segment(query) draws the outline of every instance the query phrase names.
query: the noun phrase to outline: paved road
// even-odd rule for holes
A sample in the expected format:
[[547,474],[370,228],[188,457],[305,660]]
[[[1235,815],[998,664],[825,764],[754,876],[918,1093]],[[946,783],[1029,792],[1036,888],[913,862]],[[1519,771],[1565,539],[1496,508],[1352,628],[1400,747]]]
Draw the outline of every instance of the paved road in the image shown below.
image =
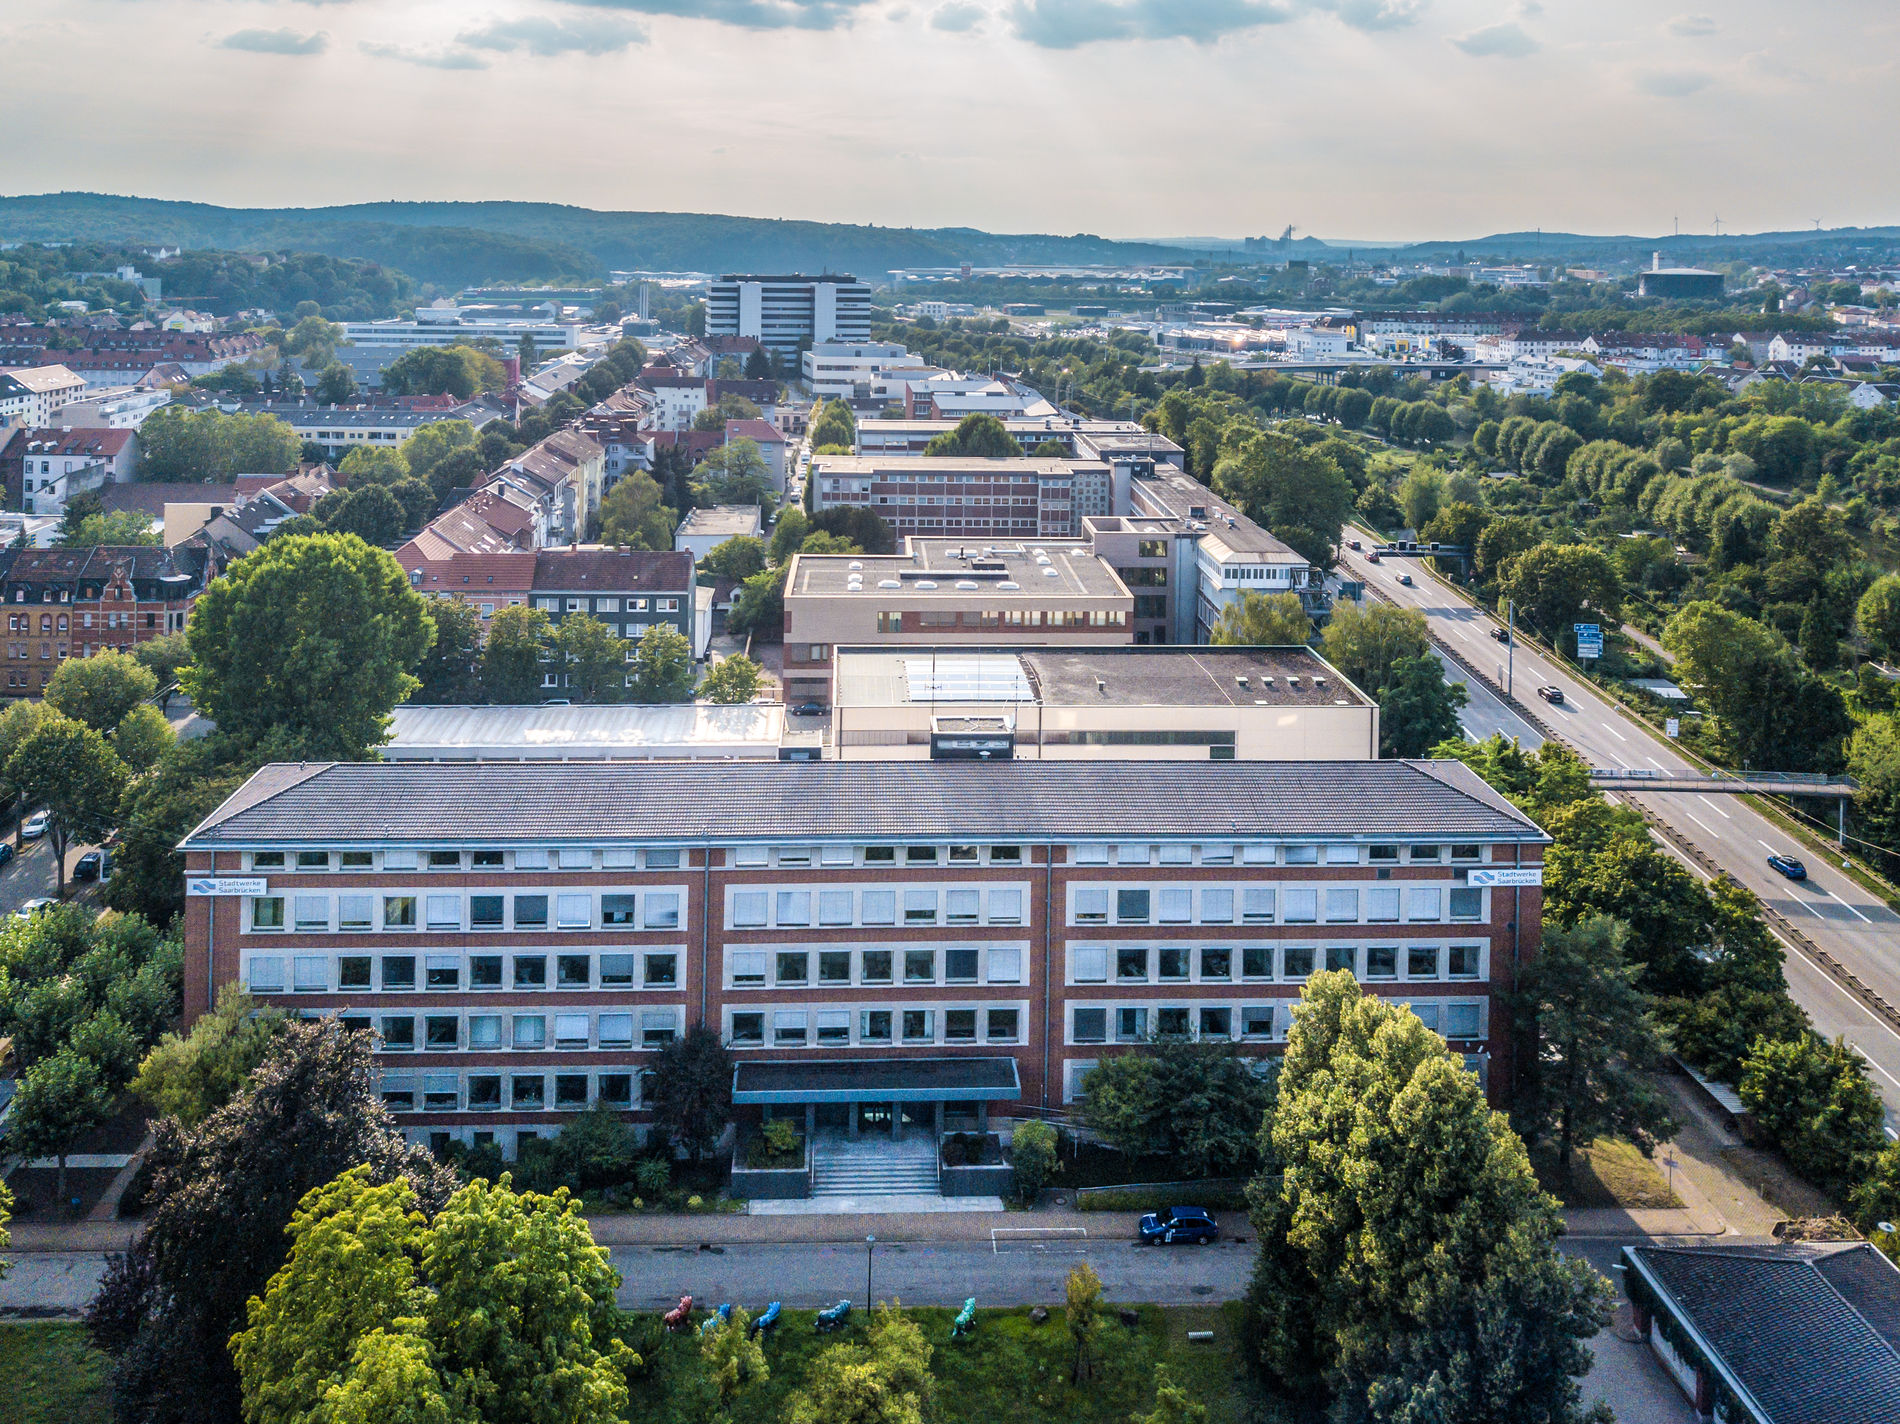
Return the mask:
[[[1805,883],[1788,882],[1765,865],[1768,852],[1789,848],[1789,836],[1736,797],[1693,793],[1615,793],[1649,808],[1828,952],[1889,1003],[1900,1003],[1900,917],[1821,856],[1804,853],[1811,878]],[[1694,764],[1644,730],[1590,685],[1521,642],[1515,650],[1513,672],[1518,700],[1531,703],[1540,684],[1563,688],[1564,706],[1535,705],[1543,719],[1592,766],[1694,771]],[[1489,635],[1498,622],[1436,581],[1414,560],[1366,564],[1363,555],[1346,551],[1343,568],[1394,602],[1424,612],[1434,634],[1490,680],[1505,661],[1506,649]],[[1827,1036],[1845,1035],[1868,1059],[1892,1117],[1900,1108],[1900,1034],[1797,951],[1790,951],[1785,966],[1791,993]],[[1480,738],[1500,729],[1532,746],[1542,739],[1488,691],[1481,699],[1467,674],[1449,664],[1474,697],[1463,718],[1467,731]],[[1409,571],[1415,586],[1403,587],[1396,580]]]
[[[12,914],[27,899],[52,896],[55,888],[55,867],[51,846],[43,839],[25,842],[20,853],[0,869],[0,916]],[[74,845],[68,850],[68,870],[77,859],[88,847]],[[10,819],[0,824],[9,834],[1,838],[11,842],[12,823]],[[69,896],[75,891],[69,880]]]

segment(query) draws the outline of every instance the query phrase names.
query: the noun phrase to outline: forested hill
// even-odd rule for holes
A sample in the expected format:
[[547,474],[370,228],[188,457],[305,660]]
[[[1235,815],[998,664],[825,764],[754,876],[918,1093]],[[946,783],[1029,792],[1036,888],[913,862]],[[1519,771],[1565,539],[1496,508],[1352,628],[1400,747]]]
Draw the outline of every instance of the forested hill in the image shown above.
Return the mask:
[[965,228],[909,229],[700,214],[602,211],[552,204],[505,202],[397,202],[308,209],[232,209],[203,204],[84,193],[0,197],[0,241],[83,241],[257,250],[299,250],[372,259],[434,284],[594,277],[610,269],[851,271],[876,282],[891,268],[958,264],[1184,262],[1198,255],[1181,249],[1081,235],[997,235]]

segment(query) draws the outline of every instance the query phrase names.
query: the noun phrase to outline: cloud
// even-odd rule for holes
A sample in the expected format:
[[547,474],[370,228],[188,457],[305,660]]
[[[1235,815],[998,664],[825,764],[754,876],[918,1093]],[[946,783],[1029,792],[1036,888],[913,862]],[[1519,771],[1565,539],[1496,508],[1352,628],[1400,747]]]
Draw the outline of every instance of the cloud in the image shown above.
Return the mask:
[[403,46],[383,43],[362,42],[358,45],[361,52],[372,57],[394,60],[422,67],[450,70],[483,70],[489,67],[487,61],[475,55],[457,51],[425,51]]
[[618,53],[635,44],[644,44],[648,38],[645,28],[638,23],[609,16],[591,16],[559,21],[542,17],[526,17],[510,21],[492,21],[482,28],[457,34],[456,43],[467,47],[509,53],[521,51],[543,58],[573,52],[591,55]]
[[1673,35],[1685,37],[1705,37],[1716,33],[1717,25],[1713,18],[1705,15],[1685,14],[1673,18],[1667,22],[1666,29]]
[[936,30],[953,33],[963,33],[973,30],[987,17],[987,11],[970,0],[952,0],[936,11],[930,21],[930,26]]
[[1430,0],[1332,0],[1320,8],[1331,8],[1342,23],[1352,28],[1368,31],[1379,31],[1403,28],[1416,22]]
[[1710,81],[1708,75],[1691,71],[1645,71],[1635,76],[1634,83],[1638,91],[1652,97],[1669,98],[1681,98],[1690,96],[1705,88]]
[[857,12],[873,0],[568,0],[572,3],[597,8],[626,11],[647,15],[704,19],[741,28],[764,30],[794,28],[826,31],[849,25]]
[[1538,42],[1513,21],[1480,28],[1452,40],[1453,45],[1468,55],[1479,57],[1524,58],[1538,51],[1541,47]]
[[328,35],[321,31],[306,35],[290,29],[246,29],[232,33],[218,42],[219,47],[246,52],[292,56],[316,55],[324,52],[328,45]]
[[1016,0],[1009,13],[1017,36],[1031,43],[1048,49],[1069,49],[1097,41],[1185,38],[1204,44],[1217,42],[1228,34],[1289,20],[1290,11],[1268,0],[1130,0]]

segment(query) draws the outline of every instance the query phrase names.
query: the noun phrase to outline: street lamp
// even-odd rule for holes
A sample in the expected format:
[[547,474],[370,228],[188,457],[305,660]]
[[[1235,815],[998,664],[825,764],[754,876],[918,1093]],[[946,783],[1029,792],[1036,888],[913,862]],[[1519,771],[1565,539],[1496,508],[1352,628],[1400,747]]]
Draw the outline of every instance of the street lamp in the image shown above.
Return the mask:
[[873,1302],[872,1291],[872,1261],[876,1239],[874,1235],[867,1235],[865,1242],[867,1248],[865,1308],[868,1312],[872,1307]]

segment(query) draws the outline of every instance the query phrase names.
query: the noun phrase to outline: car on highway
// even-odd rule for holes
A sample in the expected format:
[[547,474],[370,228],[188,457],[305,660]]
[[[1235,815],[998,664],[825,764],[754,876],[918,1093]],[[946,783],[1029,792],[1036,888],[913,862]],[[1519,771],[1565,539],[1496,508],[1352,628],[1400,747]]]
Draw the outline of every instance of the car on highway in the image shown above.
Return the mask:
[[76,882],[99,881],[105,869],[105,857],[103,851],[95,849],[82,854],[75,863],[71,873],[71,879]]
[[1502,627],[1495,627],[1490,630],[1489,637],[1503,644],[1509,645],[1511,641],[1511,636],[1508,630]]
[[1402,573],[1397,577],[1397,582],[1402,586],[1410,587],[1413,586],[1413,578],[1407,573]]
[[820,703],[813,701],[808,701],[793,706],[789,709],[790,715],[797,717],[820,716],[824,714],[824,708]]
[[1361,541],[1357,539],[1349,539],[1348,546],[1351,550],[1358,551],[1362,549]]
[[1368,563],[1375,564],[1381,563],[1381,555],[1377,549],[1367,552],[1366,558]]
[[50,897],[36,897],[24,901],[15,913],[15,918],[22,919],[29,919],[41,911],[57,906],[59,902],[55,899]]
[[1767,858],[1767,864],[1774,870],[1789,880],[1802,881],[1807,878],[1807,871],[1802,861],[1795,857],[1772,852]]
[[50,813],[44,810],[33,813],[21,823],[20,834],[22,840],[35,840],[44,836],[47,832],[50,822]]
[[1565,698],[1561,688],[1553,685],[1548,685],[1537,688],[1537,695],[1543,700],[1553,705],[1564,705]]
[[1219,1237],[1218,1223],[1204,1208],[1189,1206],[1175,1206],[1162,1212],[1145,1214],[1137,1225],[1141,1244],[1213,1244]]

